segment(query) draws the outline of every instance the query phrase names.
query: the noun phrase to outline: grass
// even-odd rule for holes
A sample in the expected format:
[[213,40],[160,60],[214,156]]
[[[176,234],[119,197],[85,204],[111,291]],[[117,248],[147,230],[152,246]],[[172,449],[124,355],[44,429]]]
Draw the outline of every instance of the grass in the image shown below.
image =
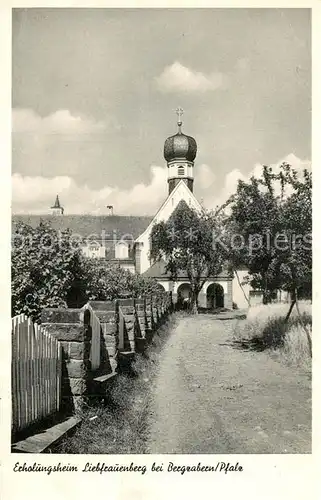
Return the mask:
[[81,414],[82,424],[73,435],[64,439],[56,448],[50,451],[54,453],[71,454],[145,454],[149,432],[148,425],[154,379],[157,371],[161,351],[168,338],[176,320],[174,314],[168,322],[161,327],[154,336],[152,341],[144,355],[137,354],[130,374],[121,374],[115,379],[109,394],[104,403],[100,403],[84,409]]
[[289,365],[310,371],[311,367],[311,361],[306,333],[304,329],[308,329],[312,334],[312,305],[308,302],[300,302],[299,305],[301,315],[301,319],[294,309],[287,323],[283,322],[290,305],[280,303],[265,305],[260,305],[250,308],[248,314],[246,321],[238,321],[235,325],[233,332],[234,342],[240,347],[253,350],[260,351],[266,350],[278,360]]

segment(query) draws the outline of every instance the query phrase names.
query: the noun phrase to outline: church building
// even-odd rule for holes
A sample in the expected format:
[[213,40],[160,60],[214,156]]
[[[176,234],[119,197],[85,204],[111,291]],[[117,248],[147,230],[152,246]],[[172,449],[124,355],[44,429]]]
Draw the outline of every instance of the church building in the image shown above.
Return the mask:
[[[113,264],[118,265],[132,272],[155,278],[166,291],[171,291],[175,302],[180,299],[188,298],[190,291],[189,281],[185,273],[181,273],[176,281],[172,281],[169,274],[165,272],[165,261],[152,262],[150,258],[151,233],[153,225],[162,221],[167,221],[178,205],[183,202],[196,211],[204,210],[193,193],[194,181],[194,163],[197,152],[197,145],[195,139],[182,132],[182,111],[179,107],[177,111],[178,117],[178,129],[176,134],[166,139],[164,146],[164,157],[167,163],[168,173],[168,195],[154,217],[138,216],[126,216],[114,215],[112,206],[108,205],[108,213],[104,215],[65,215],[58,196],[57,196],[50,215],[13,215],[13,227],[19,220],[34,227],[38,225],[41,219],[46,220],[57,230],[61,231],[68,228],[81,240],[82,250],[86,257],[103,259]],[[244,295],[249,296],[249,286],[245,285],[241,288],[239,284],[247,274],[246,270],[238,270],[238,279],[228,271],[224,270],[217,276],[213,276],[207,279],[199,295],[199,306],[206,308],[223,307],[229,309],[233,307],[246,308],[248,304]]]

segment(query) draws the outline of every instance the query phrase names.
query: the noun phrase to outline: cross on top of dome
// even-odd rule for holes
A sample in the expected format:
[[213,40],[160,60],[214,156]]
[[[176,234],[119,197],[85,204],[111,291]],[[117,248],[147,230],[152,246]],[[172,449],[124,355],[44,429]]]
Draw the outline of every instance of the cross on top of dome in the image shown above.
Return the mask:
[[178,119],[177,123],[179,128],[179,132],[181,132],[182,120],[182,116],[184,112],[184,110],[180,107],[179,106],[176,110],[176,112]]
[[164,156],[167,162],[170,162],[176,159],[184,159],[188,161],[193,162],[196,156],[197,148],[196,140],[192,137],[188,136],[181,131],[182,121],[182,116],[184,112],[182,108],[178,107],[175,111],[177,115],[178,133],[172,136],[167,138],[164,145]]

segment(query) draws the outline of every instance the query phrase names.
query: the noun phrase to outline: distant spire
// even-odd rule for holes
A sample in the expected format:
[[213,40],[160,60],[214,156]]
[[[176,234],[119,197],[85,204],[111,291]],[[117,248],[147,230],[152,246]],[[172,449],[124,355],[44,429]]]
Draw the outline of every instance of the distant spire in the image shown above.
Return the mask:
[[56,198],[55,202],[54,205],[55,206],[50,207],[53,209],[54,208],[62,208],[60,204],[59,197],[57,193]]
[[178,132],[181,133],[182,120],[182,116],[184,112],[184,110],[180,107],[179,106],[176,110],[177,118],[178,116],[177,122],[178,128]]
[[53,210],[53,214],[56,215],[58,214],[63,215],[64,211],[64,209],[61,205],[60,203],[58,194],[57,194],[54,205],[50,208]]

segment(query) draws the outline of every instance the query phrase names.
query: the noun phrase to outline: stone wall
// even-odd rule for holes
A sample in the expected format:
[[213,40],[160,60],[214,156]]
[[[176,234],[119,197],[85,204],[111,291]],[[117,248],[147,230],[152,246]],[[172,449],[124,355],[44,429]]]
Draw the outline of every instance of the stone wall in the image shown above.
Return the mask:
[[110,367],[112,372],[115,372],[117,368],[117,349],[118,345],[117,330],[117,324],[116,303],[113,301],[90,301],[89,303],[99,319],[101,324],[103,334],[103,338],[105,343],[105,349],[108,351]]
[[154,325],[157,327],[157,326],[159,323],[159,308],[158,301],[156,296],[152,296],[151,299],[152,316]]
[[76,408],[80,406],[86,396],[90,394],[91,386],[91,368],[89,360],[91,341],[90,312],[79,309],[44,309],[42,312],[41,322],[48,332],[60,341],[63,353],[62,382],[62,410],[67,413],[73,412]]
[[[63,411],[71,412],[80,407],[83,402],[89,398],[96,395],[97,379],[107,379],[109,375],[115,374],[122,370],[123,366],[130,363],[137,352],[142,352],[151,340],[154,332],[161,324],[172,310],[171,293],[167,293],[162,296],[150,296],[139,299],[118,299],[114,301],[91,301],[83,309],[43,309],[41,321],[48,332],[58,339],[61,343],[63,354],[63,374],[62,387]],[[92,333],[91,328],[91,314],[95,315],[99,320],[101,328],[100,351],[100,367],[94,372],[91,367],[90,357]],[[120,330],[120,317],[122,313],[124,320],[124,345],[120,346],[119,336]]]
[[[117,303],[119,310],[119,314],[122,313],[124,320],[124,329],[125,341],[124,346],[120,346],[120,350],[124,352],[135,352],[135,340],[138,335],[138,325],[136,320],[135,309],[135,299],[118,299]],[[120,316],[118,322],[118,333],[119,335],[120,321]]]
[[146,339],[148,343],[151,339],[156,326],[154,319],[152,308],[152,298],[150,295],[145,297],[145,305],[146,321],[147,325],[145,333]]

